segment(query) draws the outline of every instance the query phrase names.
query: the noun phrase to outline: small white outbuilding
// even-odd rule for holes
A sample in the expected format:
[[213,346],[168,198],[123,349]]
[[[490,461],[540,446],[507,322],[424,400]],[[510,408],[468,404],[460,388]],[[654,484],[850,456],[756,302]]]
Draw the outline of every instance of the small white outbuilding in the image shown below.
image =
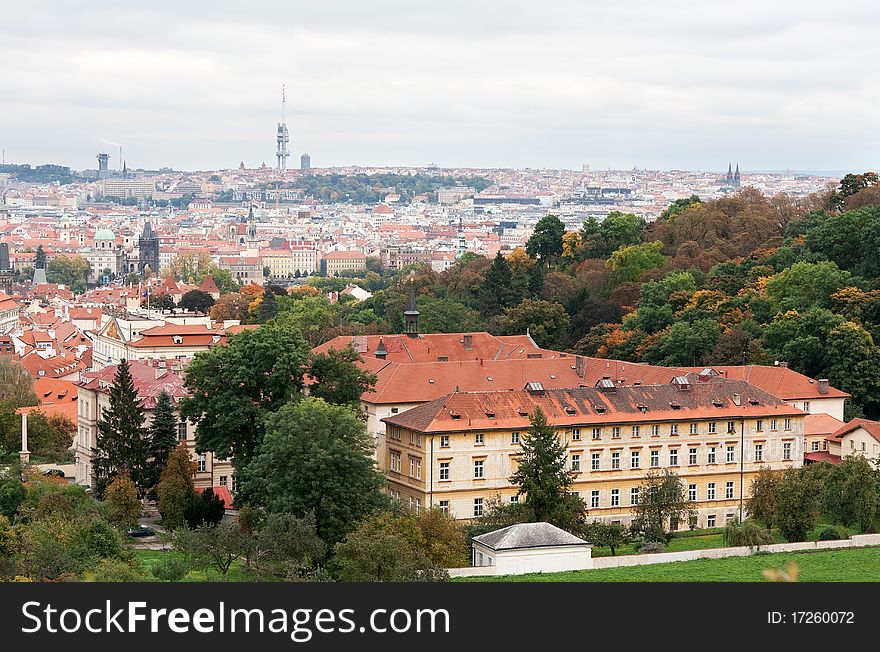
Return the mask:
[[472,565],[476,567],[495,566],[494,575],[512,575],[542,572],[552,572],[589,569],[593,567],[590,544],[564,530],[545,522],[517,524],[472,538],[473,556]]

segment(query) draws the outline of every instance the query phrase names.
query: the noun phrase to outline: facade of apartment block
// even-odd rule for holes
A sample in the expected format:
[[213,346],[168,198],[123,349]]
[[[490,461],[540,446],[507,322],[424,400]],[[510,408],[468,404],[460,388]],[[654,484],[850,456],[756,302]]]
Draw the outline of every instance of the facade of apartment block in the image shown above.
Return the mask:
[[[611,402],[596,388],[513,392],[455,393],[400,415],[386,418],[386,441],[383,464],[392,497],[413,508],[439,507],[459,519],[479,518],[492,500],[519,501],[518,488],[508,481],[516,469],[522,438],[526,435],[535,406],[542,407],[568,449],[567,465],[572,477],[571,489],[585,501],[590,518],[629,523],[646,473],[668,470],[679,475],[698,511],[695,527],[715,527],[740,516],[741,498],[748,497],[750,483],[761,467],[781,469],[803,465],[803,412],[745,384],[720,381],[683,391],[672,385],[614,389]],[[676,393],[701,393],[700,399],[674,407]]]

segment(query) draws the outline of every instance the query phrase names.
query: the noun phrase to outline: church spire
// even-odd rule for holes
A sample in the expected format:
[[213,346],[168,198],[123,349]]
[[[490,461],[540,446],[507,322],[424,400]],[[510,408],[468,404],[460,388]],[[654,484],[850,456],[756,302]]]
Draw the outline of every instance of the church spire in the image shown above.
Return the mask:
[[405,321],[405,334],[409,337],[418,337],[418,322],[419,312],[416,306],[415,281],[414,272],[411,272],[408,280],[409,284],[409,293],[408,297],[407,308],[404,313]]

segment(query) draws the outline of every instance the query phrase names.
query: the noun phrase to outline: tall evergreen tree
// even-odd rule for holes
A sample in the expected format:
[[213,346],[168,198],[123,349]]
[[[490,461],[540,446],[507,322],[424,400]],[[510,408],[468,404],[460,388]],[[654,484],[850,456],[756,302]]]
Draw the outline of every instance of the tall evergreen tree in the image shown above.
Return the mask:
[[177,427],[178,421],[174,411],[174,406],[170,395],[163,390],[157,398],[157,402],[153,412],[153,420],[149,428],[150,450],[152,461],[150,468],[151,474],[150,486],[157,484],[164,468],[171,450],[177,446]]
[[38,245],[36,252],[35,263],[35,269],[46,269],[46,255],[43,249],[42,245]]
[[128,362],[124,358],[118,366],[113,385],[109,389],[109,409],[104,411],[98,423],[98,431],[93,452],[93,464],[95,476],[95,489],[99,496],[118,473],[128,472],[142,496],[149,481],[149,473],[148,462],[150,450],[148,433],[144,425],[144,412],[139,403],[137,392],[134,386]]
[[258,319],[259,323],[266,323],[275,317],[278,313],[278,307],[275,293],[267,289],[264,293],[258,309]]
[[567,451],[565,443],[561,441],[554,427],[548,424],[546,415],[538,405],[531,418],[531,426],[521,441],[521,452],[516,472],[510,477],[510,482],[519,486],[519,495],[525,495],[525,505],[534,521],[545,521],[571,531],[582,525],[585,509],[581,499],[569,491],[572,481],[572,475],[567,469]]
[[481,292],[482,296],[481,302],[484,314],[490,316],[499,314],[505,308],[511,306],[512,284],[511,270],[507,261],[499,250],[486,273],[483,287]]

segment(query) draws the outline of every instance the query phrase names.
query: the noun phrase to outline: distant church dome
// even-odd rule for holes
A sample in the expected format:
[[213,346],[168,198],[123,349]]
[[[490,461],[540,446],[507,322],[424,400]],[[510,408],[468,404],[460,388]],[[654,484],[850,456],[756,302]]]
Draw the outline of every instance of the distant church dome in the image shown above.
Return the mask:
[[102,228],[97,230],[95,237],[95,241],[107,240],[111,241],[115,240],[115,236],[111,230],[106,228]]

